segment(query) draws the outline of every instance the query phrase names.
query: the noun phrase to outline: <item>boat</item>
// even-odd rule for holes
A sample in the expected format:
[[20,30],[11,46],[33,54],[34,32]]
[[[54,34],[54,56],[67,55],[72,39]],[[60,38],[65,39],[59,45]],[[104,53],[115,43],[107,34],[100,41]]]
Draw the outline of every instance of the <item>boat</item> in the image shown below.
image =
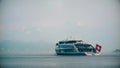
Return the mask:
[[85,42],[82,40],[63,40],[65,41],[60,41],[56,43],[56,45],[55,49],[56,55],[80,55],[91,56],[96,55],[94,56],[99,55],[102,53],[100,52],[102,47],[100,45],[96,44],[96,47],[92,47],[94,46],[90,44]]

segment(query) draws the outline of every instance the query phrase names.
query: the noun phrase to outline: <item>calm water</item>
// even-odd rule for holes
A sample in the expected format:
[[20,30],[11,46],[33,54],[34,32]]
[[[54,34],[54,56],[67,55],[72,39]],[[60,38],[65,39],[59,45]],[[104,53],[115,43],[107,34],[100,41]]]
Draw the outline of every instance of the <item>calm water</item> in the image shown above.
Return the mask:
[[1,57],[0,60],[0,68],[120,68],[120,64],[119,61],[120,63],[119,59],[120,61],[120,56],[64,56],[48,55],[43,55],[39,56],[17,56]]

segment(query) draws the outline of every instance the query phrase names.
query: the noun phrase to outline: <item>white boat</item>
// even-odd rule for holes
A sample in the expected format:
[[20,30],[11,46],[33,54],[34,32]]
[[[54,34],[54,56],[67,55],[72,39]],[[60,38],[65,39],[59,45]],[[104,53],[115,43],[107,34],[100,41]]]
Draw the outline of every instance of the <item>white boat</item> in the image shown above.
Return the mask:
[[84,55],[89,56],[96,55],[100,55],[101,53],[100,54],[101,48],[101,46],[97,44],[96,45],[95,49],[92,45],[82,41],[83,40],[66,40],[64,41],[58,41],[60,42],[56,43],[56,46],[55,51],[57,55]]

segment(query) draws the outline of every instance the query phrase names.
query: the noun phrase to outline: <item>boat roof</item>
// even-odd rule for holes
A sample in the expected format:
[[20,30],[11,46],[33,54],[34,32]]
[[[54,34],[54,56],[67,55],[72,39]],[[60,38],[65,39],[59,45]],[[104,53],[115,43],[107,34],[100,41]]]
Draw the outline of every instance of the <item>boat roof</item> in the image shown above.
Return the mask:
[[72,44],[70,43],[74,44],[72,43],[81,44],[90,44],[88,43],[87,43],[82,40],[65,40],[57,42],[60,44]]
[[81,40],[65,40],[61,41],[58,42],[69,42],[73,43],[80,42],[84,42]]
[[69,43],[72,43],[83,42],[82,40],[66,40],[62,41],[59,41],[59,44],[62,44],[67,43],[65,44]]

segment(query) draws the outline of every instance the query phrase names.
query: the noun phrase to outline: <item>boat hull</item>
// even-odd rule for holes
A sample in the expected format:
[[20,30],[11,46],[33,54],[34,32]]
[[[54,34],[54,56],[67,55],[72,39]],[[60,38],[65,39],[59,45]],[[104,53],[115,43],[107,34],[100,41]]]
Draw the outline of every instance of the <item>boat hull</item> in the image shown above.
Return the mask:
[[87,56],[85,53],[55,53],[58,55],[76,55]]

